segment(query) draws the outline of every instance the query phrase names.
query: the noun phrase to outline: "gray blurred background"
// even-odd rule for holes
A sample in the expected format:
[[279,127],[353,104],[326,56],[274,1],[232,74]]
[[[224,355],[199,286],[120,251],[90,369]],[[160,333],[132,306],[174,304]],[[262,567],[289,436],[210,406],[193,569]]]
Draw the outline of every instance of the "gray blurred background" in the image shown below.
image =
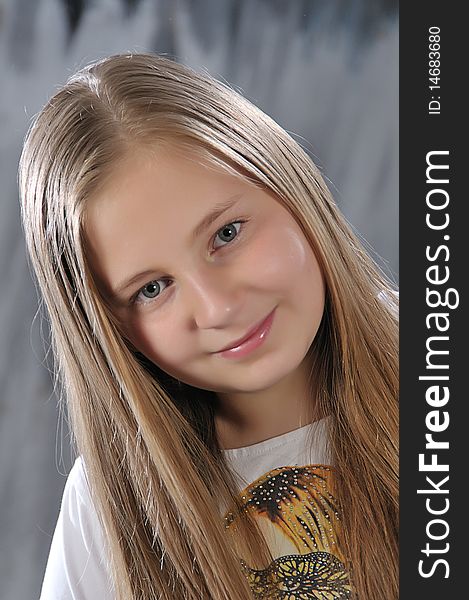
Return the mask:
[[60,413],[51,382],[47,323],[42,323],[37,312],[37,294],[27,265],[19,217],[17,166],[23,139],[32,118],[69,75],[92,60],[123,51],[161,51],[197,69],[205,68],[215,76],[229,82],[283,126],[303,146],[320,167],[342,211],[388,275],[397,282],[398,258],[398,7],[393,0],[0,0],[0,363],[0,600],[30,600],[38,597],[66,475],[73,461],[66,420]]

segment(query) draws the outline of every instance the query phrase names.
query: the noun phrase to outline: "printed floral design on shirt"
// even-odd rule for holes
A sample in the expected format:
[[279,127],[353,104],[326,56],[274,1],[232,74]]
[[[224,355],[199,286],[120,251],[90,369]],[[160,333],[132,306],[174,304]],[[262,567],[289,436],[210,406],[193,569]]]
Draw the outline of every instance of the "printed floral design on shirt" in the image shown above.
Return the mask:
[[[300,467],[286,466],[269,471],[242,491],[243,510],[252,512],[266,538],[274,560],[264,569],[253,569],[241,558],[241,566],[249,581],[255,600],[309,600],[345,600],[351,597],[350,582],[341,548],[343,546],[341,525],[335,499],[333,495],[333,473],[331,467],[319,465]],[[228,532],[236,530],[236,517],[231,511],[225,515],[225,526]]]

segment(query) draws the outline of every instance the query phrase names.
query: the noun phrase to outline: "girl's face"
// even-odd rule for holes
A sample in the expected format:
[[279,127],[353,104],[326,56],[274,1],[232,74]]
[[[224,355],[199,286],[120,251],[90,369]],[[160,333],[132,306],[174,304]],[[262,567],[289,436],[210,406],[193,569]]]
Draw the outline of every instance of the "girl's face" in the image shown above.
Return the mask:
[[[140,352],[173,377],[193,386],[217,392],[250,392],[268,388],[299,369],[317,332],[324,309],[325,285],[316,258],[297,222],[273,195],[244,180],[187,159],[180,153],[146,153],[142,151],[127,157],[98,196],[89,201],[84,223],[90,262],[102,291],[109,299],[127,337]],[[227,354],[220,351],[234,344],[270,315],[268,322],[246,343]]]

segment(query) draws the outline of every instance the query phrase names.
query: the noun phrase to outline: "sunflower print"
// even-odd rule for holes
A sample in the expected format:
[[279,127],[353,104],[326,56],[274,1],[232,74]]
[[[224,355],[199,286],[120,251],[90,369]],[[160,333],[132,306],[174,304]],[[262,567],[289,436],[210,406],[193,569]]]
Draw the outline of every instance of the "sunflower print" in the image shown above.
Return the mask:
[[[335,499],[333,495],[333,471],[331,467],[322,465],[280,467],[270,471],[252,483],[242,491],[243,510],[252,512],[266,538],[274,560],[262,570],[254,569],[241,559],[241,566],[250,584],[255,600],[337,600],[344,600],[351,597],[350,579],[345,567],[345,558],[341,550],[343,546],[341,524]],[[235,536],[237,516],[228,511],[225,515],[225,529]]]

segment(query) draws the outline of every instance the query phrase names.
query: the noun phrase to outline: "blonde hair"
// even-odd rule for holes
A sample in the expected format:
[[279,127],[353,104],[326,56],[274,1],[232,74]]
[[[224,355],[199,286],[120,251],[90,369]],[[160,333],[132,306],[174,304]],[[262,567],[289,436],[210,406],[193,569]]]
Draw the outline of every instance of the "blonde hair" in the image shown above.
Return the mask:
[[[373,263],[336,206],[319,172],[307,154],[279,125],[227,85],[163,57],[150,54],[122,54],[93,63],[72,76],[37,115],[24,143],[19,172],[23,225],[30,257],[50,317],[57,378],[64,391],[77,451],[83,456],[92,495],[109,542],[112,573],[119,599],[209,599],[244,600],[253,596],[239,565],[239,552],[252,566],[269,564],[272,557],[263,537],[236,495],[236,485],[217,441],[214,426],[216,394],[178,382],[140,355],[120,332],[119,325],[100,293],[86,259],[83,217],[88,198],[98,193],[117,164],[133,147],[155,147],[169,140],[274,193],[298,222],[315,253],[326,281],[326,304],[321,326],[309,351],[320,413],[333,416],[329,442],[336,470],[336,492],[344,533],[345,554],[356,595],[364,600],[390,600],[398,597],[398,359],[397,307],[391,284]],[[228,540],[218,504],[240,511],[238,548]]]

